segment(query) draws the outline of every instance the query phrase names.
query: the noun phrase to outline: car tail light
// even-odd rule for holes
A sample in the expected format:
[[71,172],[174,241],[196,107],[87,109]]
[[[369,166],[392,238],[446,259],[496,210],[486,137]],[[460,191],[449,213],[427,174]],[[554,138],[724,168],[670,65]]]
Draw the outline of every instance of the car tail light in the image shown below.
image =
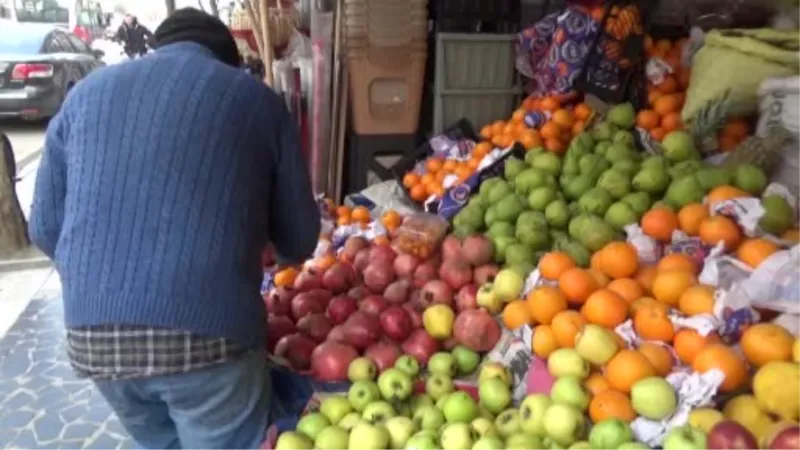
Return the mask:
[[78,25],[74,28],[73,33],[74,35],[86,43],[89,44],[91,40],[91,36],[89,31],[86,27]]
[[17,64],[13,69],[11,78],[14,80],[25,80],[33,78],[49,78],[53,76],[53,66],[50,64],[43,64],[36,63],[32,64]]

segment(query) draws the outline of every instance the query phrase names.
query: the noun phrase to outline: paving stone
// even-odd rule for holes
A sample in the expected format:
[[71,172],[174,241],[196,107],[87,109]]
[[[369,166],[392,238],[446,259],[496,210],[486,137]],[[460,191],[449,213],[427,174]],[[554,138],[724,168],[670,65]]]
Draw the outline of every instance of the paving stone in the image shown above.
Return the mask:
[[53,441],[59,438],[64,428],[64,424],[59,420],[57,416],[50,414],[46,414],[36,419],[33,424],[33,428],[38,442],[43,443]]
[[29,424],[36,417],[37,413],[33,411],[23,410],[12,410],[3,415],[4,416],[0,420],[0,428],[9,428],[13,429],[22,428]]
[[71,440],[87,441],[98,429],[97,425],[88,423],[73,423],[65,427],[61,438],[66,441]]
[[119,439],[104,433],[89,441],[85,442],[83,448],[86,449],[115,449],[119,448],[123,441]]
[[58,415],[62,421],[66,424],[72,423],[76,421],[87,414],[88,408],[84,405],[78,405],[72,404],[58,412]]

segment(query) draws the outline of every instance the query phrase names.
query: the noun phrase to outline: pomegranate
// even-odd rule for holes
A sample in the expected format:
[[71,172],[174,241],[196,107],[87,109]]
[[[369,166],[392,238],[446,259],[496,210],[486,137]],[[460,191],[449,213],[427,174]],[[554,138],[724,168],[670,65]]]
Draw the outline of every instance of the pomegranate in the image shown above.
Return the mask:
[[361,273],[364,271],[371,261],[370,260],[370,251],[367,249],[359,250],[354,259],[353,266],[356,272]]
[[441,280],[431,280],[424,285],[421,291],[420,302],[424,309],[425,308],[434,304],[444,304],[452,307],[453,303],[453,294],[452,289],[449,284]]
[[294,319],[298,320],[310,314],[319,313],[323,313],[326,308],[326,301],[321,297],[314,294],[315,291],[311,291],[307,292],[302,292],[295,296],[294,297],[291,302],[291,314]]
[[389,338],[397,341],[401,341],[407,338],[411,334],[413,324],[408,312],[403,308],[399,306],[391,306],[380,313],[379,320],[384,335]]
[[390,284],[383,293],[383,296],[386,301],[391,304],[403,304],[408,300],[411,289],[411,282],[407,279],[399,279]]
[[347,372],[349,365],[358,355],[357,351],[353,348],[347,345],[340,343],[331,341],[327,341],[317,346],[311,355],[311,370],[313,377],[320,381],[333,382],[345,381],[347,378]]
[[326,271],[322,279],[323,286],[335,294],[346,292],[355,282],[357,278],[355,271],[350,265],[340,262],[333,265]]
[[442,257],[444,262],[451,261],[459,261],[463,259],[462,250],[462,244],[459,239],[452,235],[448,235],[444,240],[441,247],[442,251]]
[[326,318],[325,314],[310,314],[297,321],[297,330],[310,337],[317,342],[324,342],[333,326],[330,321]]
[[381,312],[385,310],[388,306],[388,304],[384,298],[380,295],[373,294],[368,296],[361,300],[359,307],[360,310],[370,315],[375,317],[379,316]]
[[393,265],[396,275],[401,278],[409,278],[413,276],[415,269],[419,266],[421,261],[417,256],[409,254],[399,254],[394,261]]
[[418,288],[422,288],[427,282],[433,280],[437,278],[437,269],[438,265],[433,261],[428,260],[422,263],[415,269],[413,277],[413,282],[414,286]]
[[379,373],[394,366],[395,362],[402,354],[398,345],[391,342],[381,341],[372,345],[364,352],[364,356],[372,360],[376,365]]
[[390,247],[386,245],[373,245],[370,249],[369,253],[369,257],[371,264],[376,262],[385,264],[392,265],[397,255],[397,253]]
[[421,295],[421,289],[413,289],[409,295],[408,298],[407,303],[414,305],[415,307],[419,305],[420,305]]
[[472,269],[466,262],[460,261],[445,261],[440,268],[439,272],[440,278],[447,282],[452,287],[455,292],[465,285],[472,281]]
[[369,294],[368,290],[363,286],[356,286],[352,288],[347,292],[348,296],[354,299],[359,300]]
[[315,289],[309,292],[309,294],[316,298],[323,303],[326,307],[333,295],[331,292],[325,289]]
[[310,291],[310,290],[322,288],[323,287],[321,278],[317,274],[310,271],[304,271],[299,274],[296,278],[293,285],[294,289],[300,292]]
[[455,297],[456,308],[459,312],[462,311],[478,308],[477,301],[477,293],[478,289],[476,285],[472,283],[469,283],[461,288],[458,292]]
[[328,334],[328,335],[326,340],[338,342],[347,344],[347,341],[344,332],[344,325],[335,325]]
[[395,280],[395,275],[392,266],[384,262],[371,262],[363,272],[364,285],[374,293],[382,293],[386,288],[390,284]]
[[274,289],[267,295],[265,303],[266,303],[267,312],[271,314],[276,314],[285,315],[290,313],[291,309],[291,303],[293,298],[297,293],[291,288],[280,287],[275,289]]
[[458,345],[458,341],[453,337],[451,337],[442,342],[442,348],[446,351],[451,351]]
[[358,310],[358,304],[355,299],[347,295],[340,295],[331,299],[327,307],[326,314],[328,318],[333,324],[338,325],[344,323],[351,314]]
[[275,347],[274,355],[287,361],[293,369],[302,371],[310,369],[312,354],[317,346],[317,343],[307,336],[299,333],[294,333],[285,336],[278,341]]
[[287,315],[276,315],[270,314],[268,318],[267,343],[267,348],[270,353],[274,352],[277,342],[285,336],[295,333],[297,330],[292,320]]
[[494,247],[491,241],[482,235],[473,235],[468,237],[463,241],[461,249],[463,255],[464,261],[473,266],[479,266],[487,264],[493,260],[494,254]]
[[495,277],[499,271],[499,267],[493,264],[488,264],[480,266],[474,269],[473,274],[473,280],[476,285],[481,286],[487,283],[493,282]]
[[431,356],[440,350],[440,343],[432,337],[423,329],[416,329],[402,344],[401,346],[403,353],[408,354],[416,358],[421,365],[426,365]]
[[501,330],[497,321],[486,311],[482,309],[466,310],[459,313],[453,326],[454,336],[458,343],[476,352],[487,352],[493,349],[499,340],[501,335]]
[[381,332],[379,322],[376,318],[362,311],[357,311],[344,323],[344,336],[347,343],[359,350],[364,350],[380,338]]
[[363,249],[367,249],[370,245],[369,241],[365,238],[361,236],[351,236],[345,241],[344,245],[340,254],[342,258],[346,261],[350,262],[354,262],[356,255],[359,251]]
[[422,313],[418,310],[411,304],[408,303],[402,306],[408,313],[411,323],[412,329],[416,329],[424,327],[423,326]]

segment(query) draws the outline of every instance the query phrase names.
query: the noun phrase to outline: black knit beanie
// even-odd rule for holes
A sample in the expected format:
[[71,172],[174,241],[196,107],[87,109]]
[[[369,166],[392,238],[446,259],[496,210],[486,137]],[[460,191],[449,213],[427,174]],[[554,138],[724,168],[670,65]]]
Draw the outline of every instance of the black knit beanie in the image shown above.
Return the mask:
[[241,57],[234,39],[231,33],[221,20],[209,14],[193,8],[184,8],[176,11],[162,22],[155,32],[154,37],[154,47],[158,48],[172,43],[189,41],[202,45],[212,51],[219,60],[234,67],[241,67]]

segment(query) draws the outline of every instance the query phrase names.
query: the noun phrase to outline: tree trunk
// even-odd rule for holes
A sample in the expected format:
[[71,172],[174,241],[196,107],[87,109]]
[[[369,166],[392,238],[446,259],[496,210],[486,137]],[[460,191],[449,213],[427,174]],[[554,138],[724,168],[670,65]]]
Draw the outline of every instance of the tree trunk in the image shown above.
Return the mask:
[[174,13],[176,9],[176,4],[175,0],[166,0],[166,3],[167,15],[170,15]]
[[[0,257],[7,257],[29,246],[26,223],[15,190],[15,167],[13,163],[13,153],[10,142],[6,136],[0,133],[0,149],[4,157],[0,157]],[[9,163],[9,154],[11,163]]]

